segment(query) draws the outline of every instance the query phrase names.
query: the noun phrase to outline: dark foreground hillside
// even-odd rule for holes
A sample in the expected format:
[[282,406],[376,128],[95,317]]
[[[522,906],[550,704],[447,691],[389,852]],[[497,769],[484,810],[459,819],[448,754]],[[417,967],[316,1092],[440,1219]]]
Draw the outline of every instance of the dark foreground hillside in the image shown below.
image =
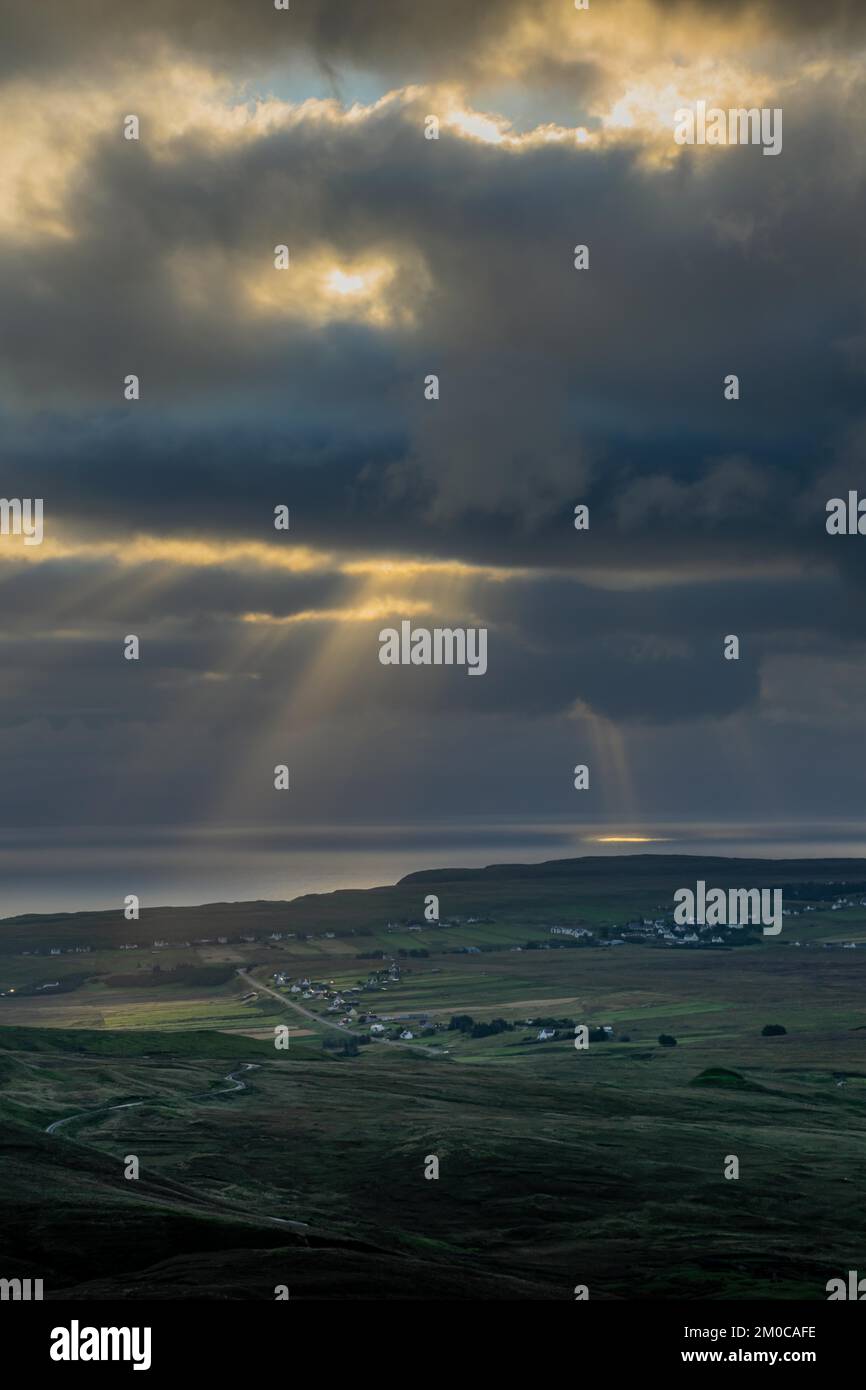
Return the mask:
[[[0,1190],[0,1275],[44,1278],[47,1297],[272,1299],[276,1285],[288,1285],[292,1299],[570,1299],[579,1283],[595,1298],[823,1298],[826,1279],[862,1264],[866,1224],[853,1182],[866,1139],[866,1078],[851,1076],[841,1089],[819,1074],[752,1067],[748,1075],[698,1067],[678,1049],[649,1048],[631,1058],[608,1051],[592,1072],[576,1072],[567,1044],[526,1061],[503,1053],[472,1065],[368,1048],[359,1058],[326,1059],[311,1046],[278,1063],[260,1051],[245,1090],[216,1094],[233,1059],[191,1054],[188,1041],[141,1061],[119,1049],[110,1057],[52,1049],[49,1034],[28,1045],[19,1033],[0,1042],[3,1184]],[[53,1118],[93,1110],[52,1136],[43,1131]],[[124,1180],[123,1161],[132,1152],[141,1160],[140,1180]],[[741,1179],[725,1181],[722,1166],[730,1153],[739,1156]],[[145,1097],[146,1105],[113,1111],[95,1108]],[[426,1158],[439,1157],[439,1180],[424,1179]]]

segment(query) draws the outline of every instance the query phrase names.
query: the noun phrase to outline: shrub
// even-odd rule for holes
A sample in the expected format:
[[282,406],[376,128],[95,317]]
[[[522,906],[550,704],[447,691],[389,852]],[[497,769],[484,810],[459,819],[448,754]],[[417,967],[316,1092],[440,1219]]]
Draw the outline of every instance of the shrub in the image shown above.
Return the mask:
[[453,1015],[448,1025],[449,1030],[454,1030],[462,1032],[470,1032],[474,1026],[475,1022],[471,1016],[467,1015]]

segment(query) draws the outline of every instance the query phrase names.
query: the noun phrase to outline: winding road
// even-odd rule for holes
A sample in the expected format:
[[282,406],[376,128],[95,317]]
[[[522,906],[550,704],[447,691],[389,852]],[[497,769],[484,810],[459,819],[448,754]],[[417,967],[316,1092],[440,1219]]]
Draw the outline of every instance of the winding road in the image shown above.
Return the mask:
[[[248,973],[245,968],[239,968],[236,974],[256,989],[262,991],[275,999],[286,1008],[292,1010],[317,1025],[333,1029],[343,1036],[365,1038],[366,1034],[340,1025],[309,1010]],[[163,1098],[153,1097],[137,1101],[97,1107],[67,1116],[53,1122],[44,1129],[47,1134],[54,1134],[62,1127],[80,1118],[107,1114],[114,1111],[150,1104],[164,1103]],[[186,1099],[209,1098],[213,1096],[246,1089],[246,1084],[238,1074],[255,1068],[256,1064],[244,1063],[237,1071],[227,1074],[224,1079],[231,1084],[219,1090],[196,1093]],[[411,1041],[382,1040],[384,1046],[406,1048],[440,1058],[448,1056],[448,1050]]]
[[[53,1134],[61,1127],[78,1118],[105,1114],[118,1110],[137,1107],[142,1105],[166,1103],[164,1098],[150,1098],[132,1102],[128,1102],[115,1105],[97,1107],[62,1118],[47,1126],[45,1130],[46,1134]],[[196,1093],[186,1099],[193,1099],[213,1096],[246,1089],[246,1083],[239,1079],[237,1071],[226,1075],[223,1079],[233,1084],[219,1090]],[[244,1063],[238,1071],[243,1072],[254,1069],[256,1064]]]
[[[366,1037],[364,1033],[342,1026],[307,1009],[248,973],[245,968],[239,968],[236,974],[256,989],[270,995],[286,1008],[294,1011],[315,1024],[333,1029],[343,1036]],[[62,1127],[80,1118],[107,1114],[114,1111],[150,1104],[162,1104],[162,1098],[155,1097],[114,1105],[97,1107],[61,1118],[48,1125],[44,1131],[48,1134],[54,1134]],[[239,1074],[255,1068],[256,1064],[244,1063],[238,1071],[227,1074],[225,1078],[230,1084],[220,1090],[196,1093],[186,1099],[209,1098],[213,1096],[246,1089],[246,1083],[240,1079]],[[383,1046],[406,1048],[440,1058],[448,1055],[447,1050],[414,1042],[383,1040]]]
[[[304,1232],[310,1229],[309,1223],[287,1218],[274,1217],[250,1210],[241,1204],[209,1194],[205,1196],[178,1183],[173,1183],[174,1191],[186,1192],[197,1201],[224,1215],[231,1214],[244,1217],[262,1224],[279,1227],[296,1232]],[[128,1102],[117,1105],[98,1107],[60,1119],[47,1126],[45,1132],[49,1134],[55,1134],[60,1127],[78,1118],[107,1114],[113,1111],[149,1104],[165,1103],[163,1098],[152,1098],[133,1102]],[[256,1069],[257,1064],[245,1063],[235,1072],[229,1073],[223,1078],[231,1084],[223,1088],[194,1094],[186,1099],[206,1098],[247,1089],[246,1082],[240,1079],[239,1073]]]

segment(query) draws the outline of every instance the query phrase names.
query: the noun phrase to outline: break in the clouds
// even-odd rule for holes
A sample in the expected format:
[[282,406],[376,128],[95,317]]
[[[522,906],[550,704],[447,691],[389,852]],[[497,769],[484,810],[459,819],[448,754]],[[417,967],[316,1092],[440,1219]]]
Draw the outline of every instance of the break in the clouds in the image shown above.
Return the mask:
[[[857,539],[826,536],[824,502],[863,482],[864,25],[862,5],[626,0],[580,12],[563,3],[295,4],[287,12],[236,3],[35,6],[7,1],[2,12],[0,198],[2,495],[44,498],[46,538],[38,548],[0,536],[5,684],[0,695],[3,825],[133,825],[438,819],[449,813],[620,818],[788,813],[817,821],[858,811],[861,789],[849,752],[861,733],[864,563]],[[488,627],[488,674],[476,682],[451,669],[384,669],[377,660],[379,629],[401,622]],[[697,102],[784,109],[784,152],[770,161],[754,147],[679,147],[673,140],[674,111]],[[275,808],[270,772],[277,761],[293,766],[292,809]],[[575,761],[593,765],[592,789],[577,808],[568,773]],[[122,660],[124,636],[140,638],[141,661]],[[274,531],[275,505],[291,508],[291,531]],[[741,638],[739,663],[721,655],[729,633]],[[590,507],[590,529],[574,531],[576,504]],[[140,140],[121,136],[128,113],[140,118]],[[140,400],[123,399],[128,373],[140,378]],[[589,270],[573,269],[575,245],[589,247]],[[740,377],[740,400],[724,399],[727,374]],[[274,247],[289,247],[289,271],[274,269]],[[429,115],[440,121],[439,140],[424,140]]]

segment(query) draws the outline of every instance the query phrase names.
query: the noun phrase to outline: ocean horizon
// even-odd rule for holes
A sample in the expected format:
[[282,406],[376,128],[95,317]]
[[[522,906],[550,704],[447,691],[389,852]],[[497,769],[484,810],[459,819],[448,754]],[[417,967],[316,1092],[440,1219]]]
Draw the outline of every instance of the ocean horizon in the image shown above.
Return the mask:
[[0,833],[0,919],[23,914],[120,909],[127,893],[137,893],[142,907],[191,906],[214,902],[263,900],[286,901],[308,894],[390,885],[410,873],[439,868],[476,868],[498,863],[532,863],[583,856],[643,854],[685,854],[710,857],[799,859],[822,858],[866,859],[866,823],[838,822],[815,826],[792,821],[750,825],[657,822],[625,825],[546,823],[533,825],[488,821],[484,823],[312,827],[277,831],[272,827],[140,828],[83,828],[45,832],[7,831]]

